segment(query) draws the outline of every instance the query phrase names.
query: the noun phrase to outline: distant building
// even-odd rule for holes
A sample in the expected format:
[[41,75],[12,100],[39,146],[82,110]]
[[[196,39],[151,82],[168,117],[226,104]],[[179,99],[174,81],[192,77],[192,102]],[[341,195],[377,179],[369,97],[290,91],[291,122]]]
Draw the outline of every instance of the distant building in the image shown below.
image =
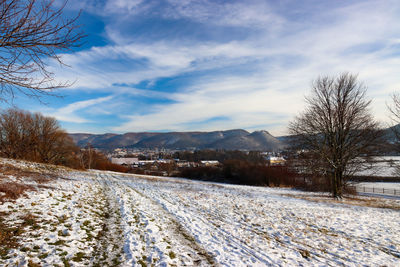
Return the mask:
[[271,155],[267,156],[267,160],[269,165],[284,165],[286,161],[283,157],[277,156],[269,156]]
[[206,161],[202,161],[200,162],[202,166],[218,166],[220,164],[219,161],[215,160],[204,160]]
[[126,149],[116,148],[115,150],[114,148],[114,153],[112,153],[119,156],[123,156],[127,155],[127,151]]
[[114,164],[125,165],[129,166],[132,165],[138,165],[139,163],[139,159],[137,158],[111,158],[111,162]]
[[197,162],[189,162],[185,160],[180,160],[176,161],[176,163],[177,167],[182,168],[187,167],[185,168],[192,167],[198,167],[199,165],[199,163]]

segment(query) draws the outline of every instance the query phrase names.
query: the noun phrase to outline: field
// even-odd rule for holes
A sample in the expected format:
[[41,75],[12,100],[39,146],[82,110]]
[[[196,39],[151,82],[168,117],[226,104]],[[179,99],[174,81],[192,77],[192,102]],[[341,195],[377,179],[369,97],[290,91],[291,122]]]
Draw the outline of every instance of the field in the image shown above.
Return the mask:
[[[303,192],[287,189],[241,186],[192,181],[184,179],[129,175],[97,171],[81,172],[28,163],[2,160],[0,184],[21,188],[21,195],[13,195],[3,187],[0,197],[0,266],[9,266],[84,266],[262,266],[277,265],[290,266],[341,265],[400,266],[400,200],[359,197],[349,197],[342,201],[333,201],[324,194]],[[36,174],[45,172],[47,179],[38,179]]]

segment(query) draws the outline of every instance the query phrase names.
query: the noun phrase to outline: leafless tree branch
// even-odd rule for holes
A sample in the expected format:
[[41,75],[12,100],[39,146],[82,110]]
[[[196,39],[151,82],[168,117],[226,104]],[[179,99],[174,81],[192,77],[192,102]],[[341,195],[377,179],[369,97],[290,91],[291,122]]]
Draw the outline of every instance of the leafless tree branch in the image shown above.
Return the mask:
[[59,53],[62,51],[68,51],[73,48],[79,46],[81,40],[84,36],[77,24],[77,20],[79,16],[69,19],[64,18],[63,13],[66,2],[59,8],[55,8],[54,0],[0,0],[0,100],[3,101],[12,98],[19,92],[29,96],[38,98],[45,94],[50,94],[55,89],[71,86],[69,81],[61,82],[56,81],[54,73],[49,70],[47,60],[50,58],[55,59],[59,64],[64,65]]
[[343,185],[346,178],[362,167],[365,162],[359,158],[363,155],[369,155],[376,147],[381,134],[378,123],[373,118],[369,109],[371,102],[365,98],[366,90],[365,86],[357,81],[357,77],[348,73],[344,73],[337,77],[320,77],[313,83],[311,95],[306,98],[307,107],[305,111],[291,122],[289,126],[290,133],[297,136],[296,141],[299,146],[307,149],[308,155],[312,155],[314,165],[318,162],[318,166],[314,166],[311,169],[330,180],[333,197],[341,197]]

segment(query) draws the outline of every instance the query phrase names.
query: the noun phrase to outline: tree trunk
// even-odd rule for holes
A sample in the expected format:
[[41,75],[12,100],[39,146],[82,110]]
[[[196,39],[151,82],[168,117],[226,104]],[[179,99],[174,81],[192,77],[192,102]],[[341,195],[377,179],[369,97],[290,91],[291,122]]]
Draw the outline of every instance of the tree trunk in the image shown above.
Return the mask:
[[332,194],[333,198],[338,198],[338,188],[337,179],[336,172],[333,172],[332,177]]

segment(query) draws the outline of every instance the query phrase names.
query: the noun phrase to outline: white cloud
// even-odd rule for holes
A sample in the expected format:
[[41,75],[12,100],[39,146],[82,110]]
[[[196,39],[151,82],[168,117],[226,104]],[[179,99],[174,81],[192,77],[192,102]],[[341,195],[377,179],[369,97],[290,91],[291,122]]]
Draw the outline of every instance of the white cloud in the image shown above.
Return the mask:
[[218,82],[198,84],[195,88],[188,88],[187,92],[174,94],[173,97],[178,103],[153,107],[154,112],[148,114],[131,116],[128,122],[118,127],[113,130],[125,132],[130,131],[163,130],[190,130],[191,124],[194,122],[206,121],[211,118],[218,117],[229,118],[229,120],[218,121],[201,125],[196,125],[198,130],[202,130],[240,128],[250,128],[256,125],[280,124],[283,116],[279,114],[287,114],[289,107],[299,107],[303,104],[296,100],[299,99],[299,92],[294,92],[287,94],[283,94],[278,90],[268,90],[268,78],[254,77],[252,80],[247,77],[240,78],[229,78]]
[[208,1],[197,1],[191,0],[187,1],[177,0],[167,0],[171,5],[167,12],[165,12],[163,16],[175,18],[186,18],[204,23],[211,23],[219,25],[224,25],[246,27],[268,27],[269,29],[274,28],[280,25],[285,21],[284,18],[273,12],[271,6],[265,1],[252,1],[240,2],[230,1],[226,2]]
[[[155,41],[142,39],[131,41],[124,40],[117,24],[107,24],[107,34],[116,43],[102,47],[94,47],[89,50],[64,56],[66,63],[74,67],[69,71],[56,72],[61,77],[71,80],[79,76],[74,88],[97,89],[130,93],[148,97],[161,97],[176,100],[173,104],[150,106],[152,111],[142,115],[121,114],[129,117],[129,121],[114,129],[120,131],[161,130],[191,130],[191,123],[201,122],[216,117],[225,117],[230,119],[196,124],[197,129],[242,128],[273,124],[278,134],[284,133],[285,124],[304,106],[303,96],[308,93],[312,79],[320,75],[333,75],[346,71],[359,74],[359,79],[369,87],[368,93],[374,100],[373,110],[378,119],[386,120],[385,101],[391,92],[400,88],[400,77],[398,73],[400,66],[399,39],[400,27],[399,14],[400,7],[397,1],[374,1],[348,2],[342,7],[332,4],[327,8],[320,8],[313,14],[310,7],[302,14],[303,18],[294,20],[276,11],[264,1],[221,3],[210,1],[169,1],[170,7],[164,15],[169,18],[184,18],[211,26],[248,27],[248,33],[237,38],[198,41],[181,37]],[[206,72],[200,76],[193,78],[190,85],[172,94],[166,94],[134,88],[114,87],[115,83],[134,84],[150,80],[197,72]],[[125,9],[138,16],[143,5],[142,1],[108,1],[110,12],[121,12]],[[218,72],[225,68],[238,68],[233,72]],[[125,18],[115,17],[116,21]]]
[[110,100],[114,97],[112,96],[106,96],[108,97],[103,97],[87,100],[74,102],[56,110],[48,111],[49,110],[42,112],[45,114],[54,117],[59,120],[65,122],[82,123],[86,123],[91,121],[85,118],[81,115],[82,114],[78,115],[75,112],[80,111],[85,109]]
[[137,10],[140,4],[141,4],[145,1],[141,0],[114,0],[110,1],[107,1],[106,5],[105,6],[105,10],[107,10],[113,12],[126,12],[131,13]]

